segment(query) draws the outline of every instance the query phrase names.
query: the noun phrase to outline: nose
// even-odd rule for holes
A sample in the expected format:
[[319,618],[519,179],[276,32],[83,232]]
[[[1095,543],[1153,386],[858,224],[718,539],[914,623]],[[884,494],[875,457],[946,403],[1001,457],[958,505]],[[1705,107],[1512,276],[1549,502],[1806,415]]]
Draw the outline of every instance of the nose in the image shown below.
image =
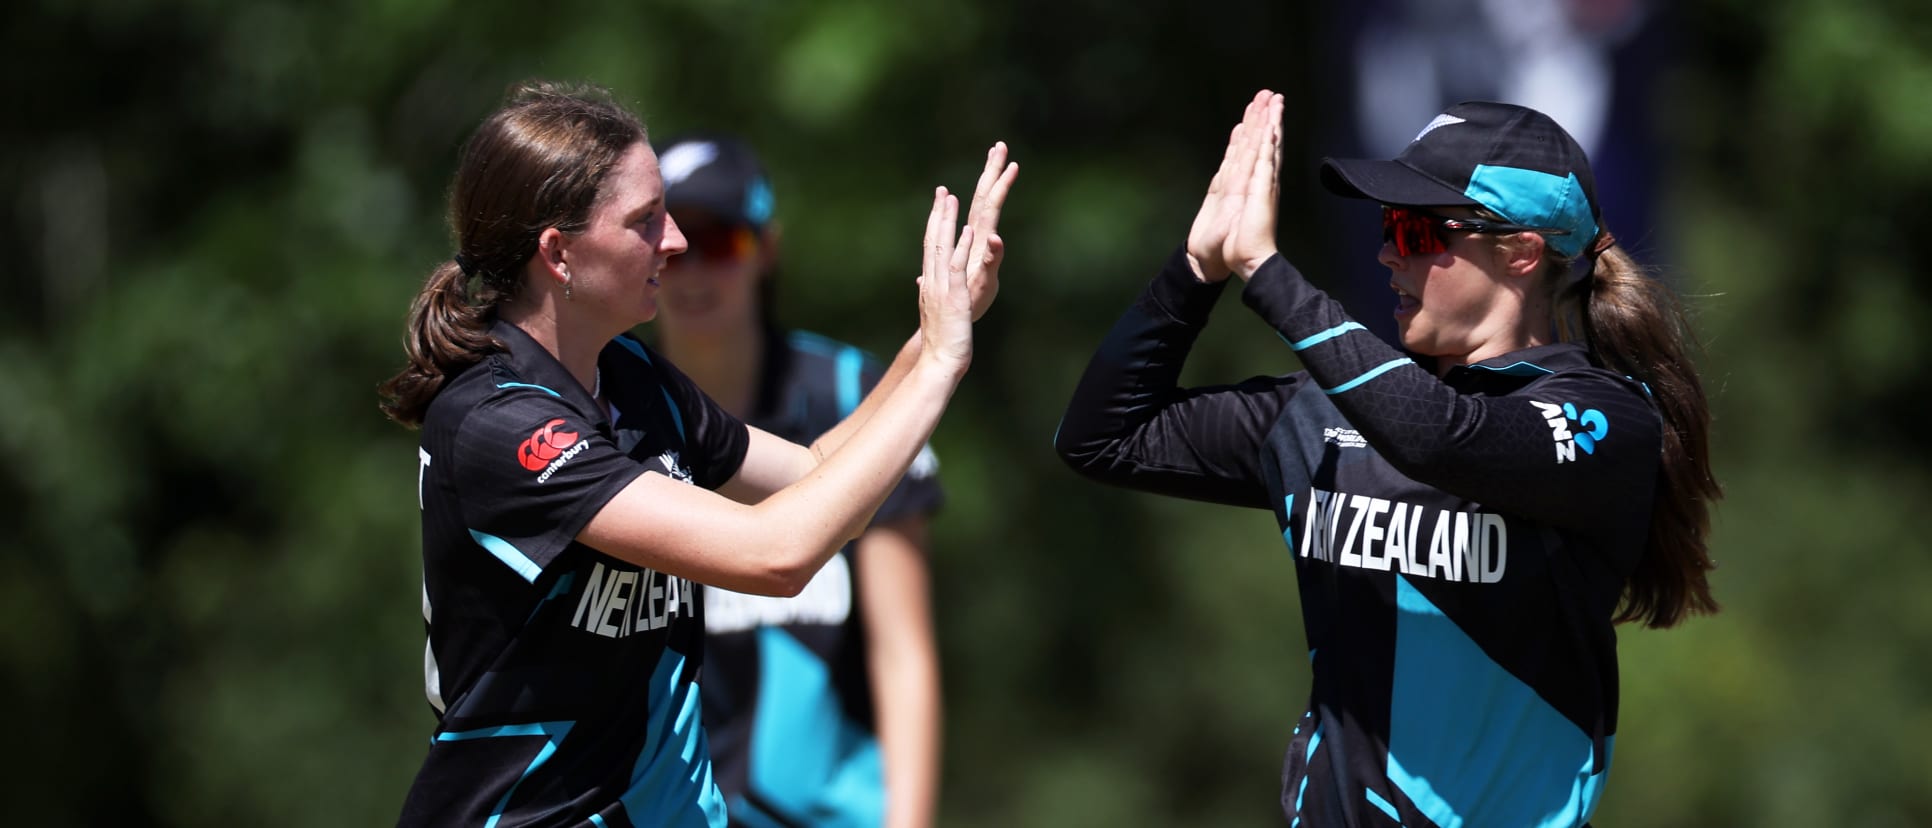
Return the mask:
[[688,248],[688,241],[677,224],[674,218],[667,213],[664,235],[658,246],[660,254],[667,257],[673,256],[685,252]]
[[1398,255],[1392,240],[1385,240],[1381,245],[1378,251],[1377,258],[1378,263],[1392,270],[1397,269],[1406,262],[1404,257]]

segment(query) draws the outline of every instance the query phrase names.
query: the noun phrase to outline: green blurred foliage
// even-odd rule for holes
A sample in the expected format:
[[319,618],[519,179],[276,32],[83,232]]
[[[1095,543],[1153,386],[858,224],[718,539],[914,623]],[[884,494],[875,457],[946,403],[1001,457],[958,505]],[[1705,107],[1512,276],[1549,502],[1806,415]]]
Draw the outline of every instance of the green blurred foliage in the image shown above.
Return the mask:
[[[1012,251],[974,370],[937,438],[952,502],[937,524],[936,584],[949,707],[944,822],[949,825],[1273,825],[1278,760],[1308,689],[1292,570],[1268,515],[1132,495],[1077,481],[1047,449],[1062,405],[1094,342],[1183,233],[1241,101],[1262,85],[1290,95],[1283,246],[1319,278],[1344,254],[1325,238],[1311,161],[1330,149],[1320,120],[1337,109],[1323,11],[1263,0],[1194,4],[708,0],[530,5],[373,0],[340,4],[26,0],[11,7],[1,40],[9,114],[0,132],[7,301],[0,308],[0,498],[0,706],[22,718],[0,784],[7,824],[354,825],[392,822],[433,722],[422,696],[413,436],[377,414],[373,386],[399,365],[402,313],[423,275],[450,251],[440,205],[460,140],[519,78],[593,79],[635,105],[658,134],[723,127],[748,136],[773,168],[787,247],[782,317],[887,354],[912,329],[915,252],[931,185],[968,189],[986,144],[1005,138],[1024,169],[1004,225]],[[1618,761],[1598,825],[1932,825],[1932,601],[1932,567],[1920,520],[1932,480],[1919,414],[1932,380],[1912,234],[1932,225],[1932,6],[1900,0],[1705,0],[1672,9],[1680,55],[1652,95],[1668,169],[1658,259],[1697,309],[1716,406],[1718,467],[1730,494],[1715,518],[1721,614],[1666,632],[1625,629]],[[1203,341],[1189,378],[1206,383],[1295,367],[1272,334],[1230,307]]]

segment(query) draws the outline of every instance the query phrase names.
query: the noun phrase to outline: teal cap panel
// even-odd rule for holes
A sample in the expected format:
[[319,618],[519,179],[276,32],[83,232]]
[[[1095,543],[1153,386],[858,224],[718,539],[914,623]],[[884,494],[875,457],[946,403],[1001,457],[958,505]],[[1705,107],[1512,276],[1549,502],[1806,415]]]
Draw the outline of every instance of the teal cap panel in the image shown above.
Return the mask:
[[1551,247],[1570,257],[1575,257],[1594,241],[1598,228],[1582,184],[1574,173],[1561,177],[1540,171],[1504,166],[1477,165],[1464,194],[1515,224],[1569,230],[1569,234],[1545,236]]

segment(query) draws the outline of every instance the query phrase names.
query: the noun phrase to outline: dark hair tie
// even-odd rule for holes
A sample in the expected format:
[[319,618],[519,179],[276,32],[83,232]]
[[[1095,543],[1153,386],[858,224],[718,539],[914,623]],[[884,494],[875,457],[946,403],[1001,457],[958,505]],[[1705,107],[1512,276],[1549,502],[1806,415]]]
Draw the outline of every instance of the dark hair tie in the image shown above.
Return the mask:
[[465,277],[473,277],[477,275],[477,270],[475,264],[463,254],[459,252],[453,256],[453,260]]
[[1616,244],[1616,238],[1607,230],[1602,230],[1588,252],[1588,257],[1593,261],[1599,257],[1611,247]]

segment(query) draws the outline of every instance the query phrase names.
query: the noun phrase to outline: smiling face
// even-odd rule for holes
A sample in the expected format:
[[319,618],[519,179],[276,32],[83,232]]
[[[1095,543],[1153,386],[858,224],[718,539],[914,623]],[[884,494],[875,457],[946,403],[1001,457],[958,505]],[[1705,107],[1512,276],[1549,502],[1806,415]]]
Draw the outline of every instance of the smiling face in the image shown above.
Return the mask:
[[[1527,318],[1528,279],[1517,275],[1508,257],[1499,250],[1497,236],[1447,230],[1443,252],[1400,256],[1392,242],[1384,241],[1377,260],[1391,271],[1390,285],[1399,297],[1395,317],[1403,346],[1415,354],[1437,358],[1440,368],[1477,361],[1539,343],[1536,326]],[[1476,218],[1468,208],[1432,208],[1437,215],[1454,218]]]
[[649,320],[656,315],[659,275],[669,258],[686,250],[686,239],[664,207],[662,182],[656,157],[647,143],[634,143],[605,177],[584,231],[571,235],[565,245],[565,260],[569,269],[574,300],[611,315],[614,328],[621,330]]

